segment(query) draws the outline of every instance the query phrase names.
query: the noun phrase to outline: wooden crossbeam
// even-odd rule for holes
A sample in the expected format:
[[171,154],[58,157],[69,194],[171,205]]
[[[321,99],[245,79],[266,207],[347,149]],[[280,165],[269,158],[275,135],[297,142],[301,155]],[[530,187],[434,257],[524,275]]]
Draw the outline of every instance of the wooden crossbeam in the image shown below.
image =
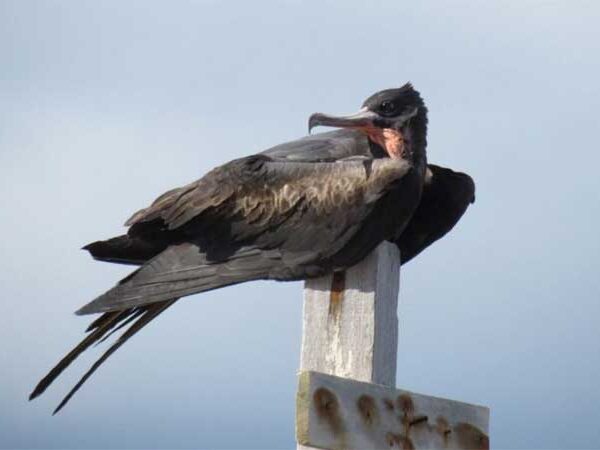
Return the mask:
[[409,392],[371,383],[366,383],[316,372],[300,372],[297,399],[296,426],[298,443],[306,448],[357,450],[396,449],[489,449],[488,429],[489,408]]

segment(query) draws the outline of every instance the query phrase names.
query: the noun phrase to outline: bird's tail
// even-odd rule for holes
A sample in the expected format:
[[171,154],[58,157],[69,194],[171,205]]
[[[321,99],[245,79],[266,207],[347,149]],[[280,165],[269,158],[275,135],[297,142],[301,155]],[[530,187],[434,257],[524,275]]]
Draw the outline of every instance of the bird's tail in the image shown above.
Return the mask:
[[83,352],[91,346],[105,340],[117,331],[129,325],[129,326],[89,369],[63,399],[53,413],[60,411],[91,375],[117,350],[129,339],[156,317],[178,300],[172,299],[125,310],[105,313],[91,323],[87,330],[89,334],[48,372],[37,385],[28,398],[31,400],[41,395],[54,380]]
[[[101,342],[120,329],[128,327],[122,334],[90,368],[62,401],[53,413],[58,412],[105,360],[135,334],[176,301],[179,297],[246,281],[268,277],[272,269],[284,265],[279,253],[250,248],[241,249],[226,260],[219,262],[212,262],[192,243],[171,246],[123,279],[113,288],[79,310],[79,314],[103,313],[88,328],[89,334],[50,371],[39,383],[31,394],[30,399],[37,397],[84,351],[94,344]],[[126,239],[117,238],[107,247],[94,247],[89,249],[94,256],[98,257],[104,249],[111,249],[99,257],[114,259],[117,255],[116,249],[124,248],[128,245]],[[137,259],[128,253],[127,259],[132,263]]]

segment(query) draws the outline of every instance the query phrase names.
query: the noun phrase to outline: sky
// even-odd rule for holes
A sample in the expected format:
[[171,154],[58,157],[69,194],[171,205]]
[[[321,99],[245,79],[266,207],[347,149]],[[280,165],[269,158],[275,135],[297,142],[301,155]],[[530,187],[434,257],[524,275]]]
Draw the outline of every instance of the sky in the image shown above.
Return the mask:
[[477,183],[477,200],[454,230],[401,270],[400,325],[397,385],[406,390],[490,406],[491,443],[495,449],[598,448],[600,440],[600,279],[598,272],[600,201],[599,153],[595,134],[600,126],[600,3],[582,0],[456,1],[252,1],[74,1],[0,0],[0,265],[0,448],[152,448],[273,449],[294,448],[294,405],[301,336],[302,283],[255,282],[186,298],[150,325],[111,358],[56,417],[52,409],[102,349],[85,354],[43,397],[29,404],[26,397],[40,377],[81,338],[90,318],[71,314],[130,271],[127,267],[94,262],[80,249],[85,243],[123,233],[122,222],[165,190],[194,181],[216,165],[306,135],[308,117],[312,112],[353,113],[370,93],[411,81],[429,105],[429,161],[469,173]]

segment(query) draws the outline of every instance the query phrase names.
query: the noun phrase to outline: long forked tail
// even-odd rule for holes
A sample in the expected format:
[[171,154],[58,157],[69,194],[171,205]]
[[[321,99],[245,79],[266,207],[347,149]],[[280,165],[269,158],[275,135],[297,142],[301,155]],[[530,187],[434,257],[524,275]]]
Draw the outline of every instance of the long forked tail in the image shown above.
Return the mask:
[[86,381],[109,357],[129,339],[156,317],[178,300],[173,299],[147,305],[137,308],[132,308],[121,311],[104,313],[89,326],[87,330],[89,334],[54,367],[38,384],[29,396],[30,401],[41,395],[54,380],[83,352],[94,344],[102,342],[115,332],[131,323],[129,327],[102,355],[90,368],[64,398],[52,414],[59,412]]
[[[90,368],[56,408],[55,414],[61,409],[105,360],[109,357],[130,338],[182,296],[188,295],[242,282],[268,277],[272,270],[283,265],[282,259],[278,252],[266,251],[253,248],[241,248],[227,259],[219,262],[209,261],[207,257],[194,243],[184,243],[169,247],[119,282],[116,286],[79,310],[78,314],[104,313],[87,328],[90,333],[42,379],[31,394],[30,399],[36,398],[84,351],[94,344],[102,342],[115,332],[127,326],[123,333]],[[94,256],[101,259],[137,264],[137,260],[122,255],[117,258],[114,252],[100,256],[95,247],[87,246]],[[122,238],[116,238],[115,242],[121,242]],[[120,243],[115,247],[121,249]]]

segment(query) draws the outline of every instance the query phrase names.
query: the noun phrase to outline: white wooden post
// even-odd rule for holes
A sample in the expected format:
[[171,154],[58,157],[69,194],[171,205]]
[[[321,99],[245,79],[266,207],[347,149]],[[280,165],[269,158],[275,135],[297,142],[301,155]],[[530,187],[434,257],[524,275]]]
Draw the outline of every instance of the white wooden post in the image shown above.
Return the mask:
[[382,244],[362,262],[345,272],[306,281],[304,295],[303,334],[300,371],[313,371],[395,387],[398,334],[397,303],[399,286],[400,260],[398,247],[388,242]]
[[400,256],[396,245],[384,242],[359,264],[344,273],[338,273],[307,281],[304,293],[303,332],[296,419],[297,449],[306,450],[317,448],[359,450],[399,448],[404,450],[413,449],[489,448],[488,429],[489,412],[487,408],[413,393],[395,389],[398,330],[397,309],[400,267]]

